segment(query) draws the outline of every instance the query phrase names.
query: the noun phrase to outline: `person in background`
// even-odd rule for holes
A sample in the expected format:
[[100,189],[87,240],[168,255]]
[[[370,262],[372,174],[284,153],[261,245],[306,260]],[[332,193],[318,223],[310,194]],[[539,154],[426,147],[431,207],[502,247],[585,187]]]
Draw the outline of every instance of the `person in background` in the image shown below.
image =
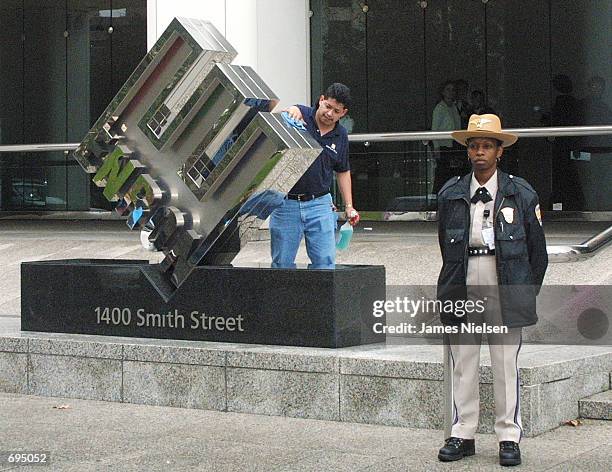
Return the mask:
[[[434,156],[436,165],[432,192],[437,193],[445,182],[453,175],[463,175],[463,165],[464,157],[457,155],[453,140],[433,140]],[[440,96],[440,100],[434,108],[432,116],[432,131],[452,131],[461,128],[461,120],[460,115],[456,106],[456,90],[454,81],[446,81],[441,86],[439,92]]]
[[486,104],[484,93],[480,90],[473,90],[470,95],[472,107],[473,114],[481,115],[484,114],[495,114],[495,111],[491,107]]

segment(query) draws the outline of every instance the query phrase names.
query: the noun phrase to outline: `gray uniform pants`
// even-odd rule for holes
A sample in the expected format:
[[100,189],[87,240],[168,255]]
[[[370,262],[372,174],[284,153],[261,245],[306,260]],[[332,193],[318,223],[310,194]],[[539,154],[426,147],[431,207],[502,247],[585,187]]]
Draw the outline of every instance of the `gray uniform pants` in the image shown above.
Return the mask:
[[[520,441],[522,429],[520,416],[519,379],[517,361],[521,343],[521,328],[509,328],[507,334],[487,334],[493,378],[493,390],[495,406],[495,432],[499,441]],[[452,369],[453,417],[452,436],[468,439],[474,438],[478,423],[479,413],[479,368],[482,334],[474,333],[449,334]],[[489,325],[501,326],[501,314],[497,281],[495,256],[470,256],[468,267],[467,282],[469,299],[486,299],[486,309],[481,318],[469,315],[468,321],[480,324],[485,323]]]

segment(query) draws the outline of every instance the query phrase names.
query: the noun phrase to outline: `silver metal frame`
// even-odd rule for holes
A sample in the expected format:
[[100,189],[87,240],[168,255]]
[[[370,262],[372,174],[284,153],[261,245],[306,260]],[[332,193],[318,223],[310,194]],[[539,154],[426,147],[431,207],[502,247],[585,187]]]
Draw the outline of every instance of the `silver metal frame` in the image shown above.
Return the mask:
[[[550,137],[573,136],[581,136],[604,135],[612,134],[612,125],[607,125],[603,126],[583,126],[561,127],[548,127],[504,129],[505,132],[515,134],[520,137]],[[452,139],[451,132],[440,132],[424,131],[422,132],[373,133],[353,134],[349,135],[349,142],[363,142],[367,147],[373,142],[421,141],[445,140]]]
[[592,257],[596,252],[607,244],[612,240],[612,225],[605,230],[580,244],[563,246],[564,245],[548,246],[547,250],[550,262],[571,262]]
[[69,154],[70,151],[74,151],[79,145],[81,143],[60,143],[56,144],[31,144],[9,145],[0,145],[0,153],[9,153],[32,152],[64,151],[65,154]]
[[[522,137],[548,137],[605,135],[612,134],[612,125],[599,126],[544,127],[530,128],[518,128],[504,130]],[[609,242],[612,237],[609,229],[580,244],[568,246],[548,246],[551,262],[565,262],[592,256],[598,249]],[[363,142],[366,147],[370,146],[371,142],[378,142],[419,141],[426,142],[436,140],[443,140],[452,138],[450,132],[440,132],[424,131],[420,132],[374,133],[353,134],[349,135],[349,142]],[[80,143],[60,143],[53,144],[0,145],[0,153],[63,151],[67,154],[77,148]],[[425,220],[430,221],[435,219],[436,212],[414,212],[415,220]],[[596,220],[593,212],[572,212],[575,219],[586,220]],[[610,212],[595,212],[607,220]],[[605,241],[601,244],[593,245],[593,241]]]
[[[612,134],[612,125],[605,126],[588,126],[554,127],[520,128],[504,130],[520,137],[548,137],[605,135]],[[420,141],[446,140],[451,138],[450,132],[439,132],[425,131],[423,132],[372,133],[352,134],[349,135],[349,142],[361,142],[365,143],[376,142]],[[80,143],[59,143],[57,144],[31,144],[9,145],[0,145],[0,153],[62,151],[72,151],[76,149]]]

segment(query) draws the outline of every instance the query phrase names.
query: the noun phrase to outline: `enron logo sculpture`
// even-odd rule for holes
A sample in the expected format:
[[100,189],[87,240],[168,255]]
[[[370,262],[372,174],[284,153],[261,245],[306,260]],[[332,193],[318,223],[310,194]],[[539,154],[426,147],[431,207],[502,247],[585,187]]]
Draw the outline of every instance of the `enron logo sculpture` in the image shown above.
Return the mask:
[[251,68],[230,64],[237,52],[209,22],[176,17],[135,70],[74,153],[75,158],[102,190],[106,199],[117,202],[116,211],[128,216],[127,224],[132,229],[151,227],[150,242],[166,256],[159,267],[164,279],[176,287],[180,286],[197,265],[228,264],[271,210],[270,206],[280,201],[321,152],[317,142],[308,135],[286,125],[280,114],[270,113],[279,100]]

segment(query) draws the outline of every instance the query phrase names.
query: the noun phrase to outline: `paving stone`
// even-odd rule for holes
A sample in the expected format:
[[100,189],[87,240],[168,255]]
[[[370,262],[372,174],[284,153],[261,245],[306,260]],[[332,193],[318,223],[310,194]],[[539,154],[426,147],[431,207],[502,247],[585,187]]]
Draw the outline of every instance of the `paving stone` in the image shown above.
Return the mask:
[[122,359],[123,353],[123,345],[117,342],[114,343],[94,341],[95,337],[91,336],[89,340],[42,338],[30,338],[29,345],[29,352],[33,354],[47,354],[59,356],[89,357],[94,358],[117,359]]
[[532,414],[532,434],[539,434],[563,424],[568,421],[579,417],[579,400],[599,392],[608,390],[608,373],[595,373],[577,376],[567,379],[539,385],[539,409]]
[[231,351],[227,353],[227,366],[234,367],[264,369],[290,371],[332,373],[338,373],[340,363],[339,358],[341,354],[330,349],[272,346],[262,346]]
[[121,401],[121,361],[109,359],[96,359],[92,358],[31,354],[28,365],[29,377],[29,393],[36,395],[89,399],[111,401]]
[[158,340],[157,345],[137,344],[125,344],[123,354],[125,360],[164,363],[171,363],[201,365],[218,366],[225,366],[226,362],[226,353],[222,349],[202,348],[191,345],[179,346],[172,346]]
[[225,372],[222,367],[145,362],[124,361],[123,370],[123,401],[131,403],[217,410],[226,410]]
[[579,405],[580,416],[583,418],[587,418],[605,420],[612,420],[612,390],[605,391],[580,400]]
[[0,336],[0,352],[21,353],[28,353],[28,338],[16,337]]
[[[476,434],[476,455],[453,464],[439,463],[436,456],[443,440],[441,431],[257,415],[60,398],[52,398],[0,393],[0,435],[3,439],[3,449],[46,449],[52,451],[52,471],[141,471],[271,471],[304,470],[328,471],[343,470],[376,472],[415,471],[498,471],[496,438],[492,435]],[[526,471],[565,470],[597,471],[610,469],[609,447],[612,443],[612,429],[609,422],[585,420],[580,427],[561,427],[535,438],[524,438],[521,442],[523,465],[519,468]],[[57,404],[68,404],[68,409],[56,409]]]
[[340,404],[341,421],[378,424],[411,427],[420,427],[443,428],[443,393],[442,382],[436,381],[343,375],[341,379]]
[[0,392],[15,393],[27,393],[27,354],[23,353],[0,352]]
[[227,403],[228,411],[269,415],[278,415],[303,418],[339,420],[338,398],[339,380],[337,374],[281,371],[254,369],[234,368],[227,367]]

